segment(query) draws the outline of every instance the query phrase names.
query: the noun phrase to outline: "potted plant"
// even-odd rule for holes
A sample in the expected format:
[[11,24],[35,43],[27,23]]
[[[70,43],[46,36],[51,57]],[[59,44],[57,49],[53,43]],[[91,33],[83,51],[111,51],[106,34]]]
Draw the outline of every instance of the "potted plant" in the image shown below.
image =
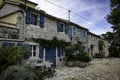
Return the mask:
[[71,67],[76,66],[82,67],[82,68],[87,66],[88,62],[91,61],[92,57],[85,51],[85,47],[83,45],[75,44],[70,47],[67,47],[66,51],[70,53],[68,53],[69,55],[67,59],[67,65]]
[[82,52],[84,53],[80,53],[76,55],[78,57],[78,61],[80,61],[79,67],[83,67],[82,68],[86,67],[89,61],[91,61],[92,57],[86,52]]

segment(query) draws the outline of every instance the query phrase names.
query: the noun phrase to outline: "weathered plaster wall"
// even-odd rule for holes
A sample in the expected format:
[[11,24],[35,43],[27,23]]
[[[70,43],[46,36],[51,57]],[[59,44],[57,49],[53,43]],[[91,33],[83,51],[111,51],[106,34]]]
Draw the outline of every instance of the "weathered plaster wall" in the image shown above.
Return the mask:
[[13,14],[6,16],[1,19],[0,20],[0,21],[12,24],[16,25],[17,19],[17,13],[13,13]]

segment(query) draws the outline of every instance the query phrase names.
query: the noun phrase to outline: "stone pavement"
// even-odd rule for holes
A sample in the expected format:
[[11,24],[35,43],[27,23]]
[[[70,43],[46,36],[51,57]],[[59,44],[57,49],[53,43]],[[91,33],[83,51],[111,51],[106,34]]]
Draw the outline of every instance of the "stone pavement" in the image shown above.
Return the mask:
[[45,79],[46,80],[120,80],[120,58],[108,58],[106,59],[95,59],[89,63],[89,64],[86,68],[72,67],[65,67],[67,66],[60,67],[56,69],[56,75],[55,73],[54,77]]

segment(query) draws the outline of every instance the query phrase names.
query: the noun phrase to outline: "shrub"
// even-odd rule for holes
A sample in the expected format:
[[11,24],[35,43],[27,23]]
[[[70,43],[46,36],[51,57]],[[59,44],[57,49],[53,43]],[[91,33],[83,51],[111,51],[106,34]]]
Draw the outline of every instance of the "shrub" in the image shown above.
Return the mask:
[[1,72],[7,68],[9,66],[15,64],[20,61],[23,57],[24,51],[25,50],[24,47],[22,47],[18,46],[20,47],[10,46],[8,47],[0,47],[0,66],[1,64],[0,69],[0,75],[1,73]]
[[5,80],[43,80],[42,76],[37,74],[39,73],[33,70],[35,69],[28,67],[17,65],[14,66],[8,67],[2,75],[2,78],[0,79]]
[[[84,61],[84,62],[88,62],[91,61],[92,57],[85,51],[85,46],[79,44],[75,44],[68,47],[66,47],[66,52],[69,52],[70,53],[69,56],[68,56],[67,61]],[[77,51],[77,53],[76,54],[74,54],[75,51]],[[71,52],[71,53],[70,52]]]
[[75,54],[75,59],[79,61],[82,61],[87,62],[91,61],[92,57],[86,52],[82,52],[84,53],[80,53],[76,55]]

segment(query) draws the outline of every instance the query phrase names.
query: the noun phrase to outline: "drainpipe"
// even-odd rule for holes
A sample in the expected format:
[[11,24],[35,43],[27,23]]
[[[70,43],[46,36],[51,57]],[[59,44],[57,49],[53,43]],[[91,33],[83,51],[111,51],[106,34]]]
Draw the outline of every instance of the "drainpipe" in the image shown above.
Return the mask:
[[24,15],[24,20],[23,31],[23,41],[25,41],[25,26],[26,14],[26,8],[24,12],[23,11]]

